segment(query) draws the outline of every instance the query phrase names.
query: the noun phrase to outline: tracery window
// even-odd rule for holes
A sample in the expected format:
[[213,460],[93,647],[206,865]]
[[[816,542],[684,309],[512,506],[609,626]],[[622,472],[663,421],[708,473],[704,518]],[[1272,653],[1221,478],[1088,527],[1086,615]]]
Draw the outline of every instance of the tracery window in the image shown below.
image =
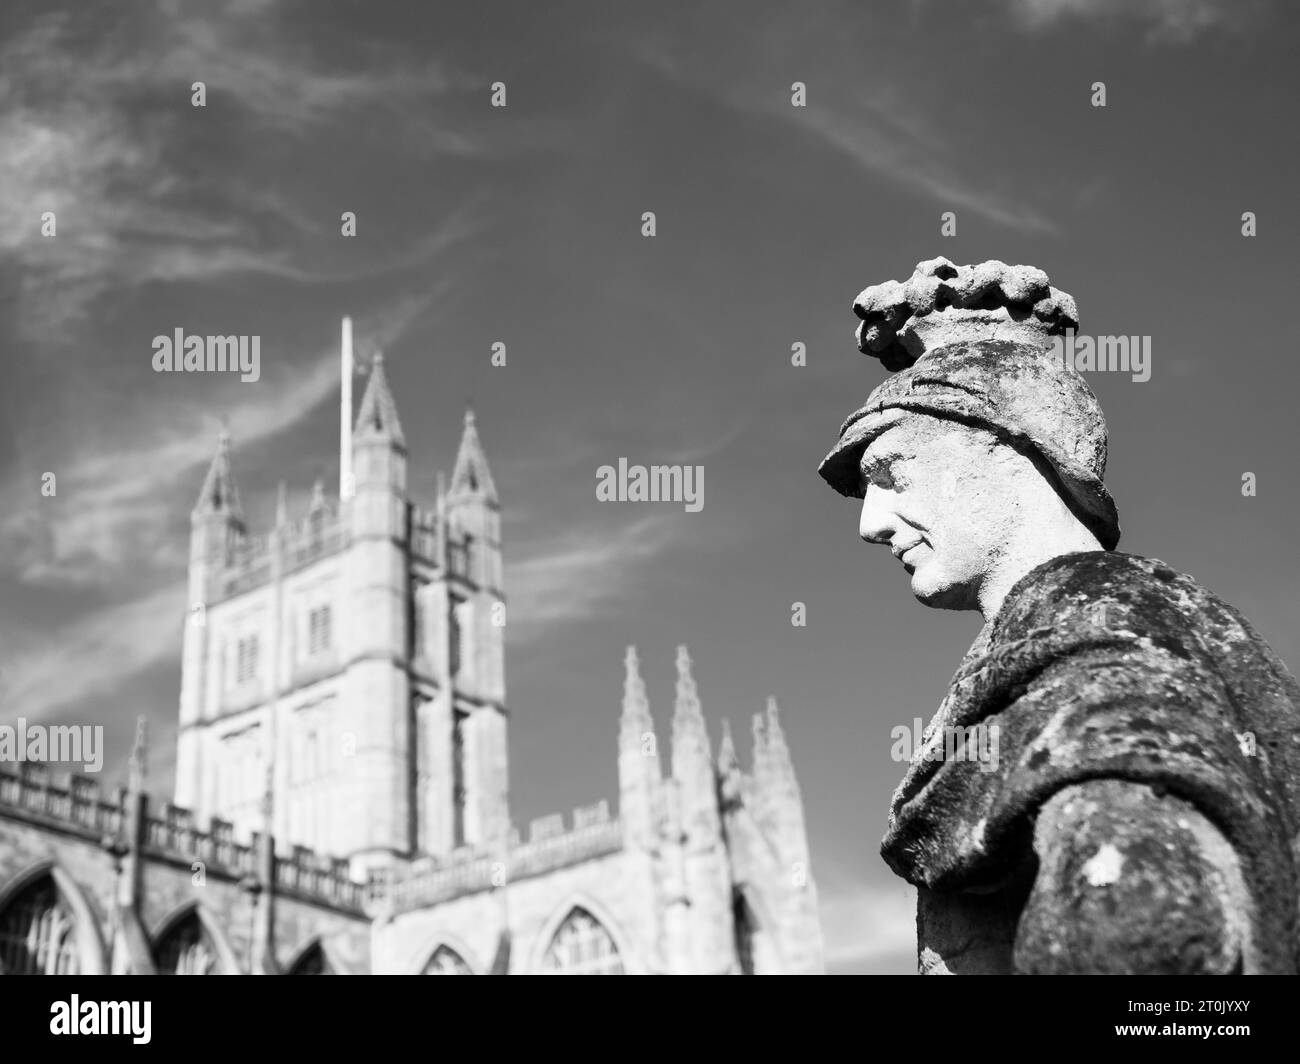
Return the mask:
[[294,975],[329,975],[335,974],[321,945],[318,942],[305,952],[293,967],[289,974]]
[[557,930],[545,954],[542,965],[543,971],[550,974],[587,974],[624,975],[624,968],[616,946],[608,931],[591,913],[580,907],[575,907]]
[[8,903],[0,917],[0,972],[8,974],[79,974],[80,968],[77,947],[75,918],[62,897],[51,875],[45,875],[30,884]]
[[157,974],[198,975],[215,975],[218,968],[215,948],[196,911],[192,911],[169,930],[155,948]]
[[445,945],[440,945],[434,952],[423,969],[422,974],[429,975],[469,975],[473,974],[468,965],[458,953]]

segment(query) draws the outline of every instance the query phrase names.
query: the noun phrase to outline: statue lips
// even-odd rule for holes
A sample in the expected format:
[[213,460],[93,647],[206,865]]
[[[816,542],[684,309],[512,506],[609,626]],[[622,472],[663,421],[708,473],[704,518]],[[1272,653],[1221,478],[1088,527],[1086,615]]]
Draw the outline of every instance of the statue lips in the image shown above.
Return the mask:
[[915,570],[915,558],[910,564],[907,559],[907,555],[925,543],[924,539],[920,539],[904,547],[891,546],[891,553],[902,563],[909,574]]

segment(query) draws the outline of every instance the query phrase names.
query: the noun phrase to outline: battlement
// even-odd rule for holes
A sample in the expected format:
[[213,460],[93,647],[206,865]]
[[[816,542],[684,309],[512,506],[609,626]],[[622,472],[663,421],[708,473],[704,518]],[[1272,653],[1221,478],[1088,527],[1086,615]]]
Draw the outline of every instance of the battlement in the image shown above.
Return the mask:
[[256,875],[257,870],[256,855],[259,840],[255,838],[251,846],[234,841],[233,825],[214,817],[205,832],[196,828],[190,810],[165,803],[163,818],[145,815],[142,851],[150,857],[187,863],[201,862],[206,872],[214,871],[235,879]]
[[607,801],[573,810],[571,828],[565,831],[562,813],[533,820],[528,843],[521,843],[518,829],[512,828],[505,854],[465,847],[441,859],[426,856],[405,870],[374,877],[370,885],[370,902],[401,912],[502,886],[509,882],[542,874],[621,851],[623,845],[622,822],[609,816]]
[[[46,766],[24,764],[18,774],[0,770],[0,816],[10,816],[71,834],[122,853],[130,851],[129,790],[118,787],[111,802],[102,799],[98,782],[74,773],[65,788],[52,783]],[[162,816],[149,815],[149,795],[142,795],[140,851],[145,858],[190,866],[199,861],[206,875],[218,875],[233,880],[257,880],[262,837],[255,833],[250,845],[235,841],[233,824],[213,817],[204,831],[196,826],[192,812],[170,803],[162,803]],[[320,855],[306,848],[294,847],[289,856],[275,858],[275,890],[303,900],[361,914],[367,886],[352,879],[348,860]]]
[[325,900],[336,907],[361,911],[366,901],[367,885],[351,878],[349,859],[324,856],[304,847],[295,847],[290,857],[284,858],[277,857],[275,863],[275,882],[277,893],[292,894],[309,901]]
[[284,574],[289,574],[320,559],[344,550],[350,541],[350,533],[345,513],[337,502],[323,501],[299,521],[289,523],[281,529],[241,537],[224,565],[211,575],[207,600],[212,603],[233,597],[269,582],[271,578],[273,555],[279,548]]
[[116,837],[122,833],[125,821],[126,792],[124,788],[117,791],[112,801],[103,800],[99,783],[79,774],[71,774],[67,788],[52,785],[47,767],[23,762],[17,774],[0,768],[0,813],[11,812],[20,818],[63,830],[98,842],[107,837]]
[[[346,511],[335,501],[325,503],[301,520],[288,524],[282,532],[282,571],[286,575],[347,548],[352,539]],[[209,576],[208,603],[225,600],[267,584],[271,581],[273,556],[276,549],[276,530],[240,536],[227,562]],[[445,565],[438,513],[413,505],[410,509],[409,541],[412,557],[437,568]],[[446,544],[445,563],[453,576],[469,577],[468,552],[464,541],[453,539]]]

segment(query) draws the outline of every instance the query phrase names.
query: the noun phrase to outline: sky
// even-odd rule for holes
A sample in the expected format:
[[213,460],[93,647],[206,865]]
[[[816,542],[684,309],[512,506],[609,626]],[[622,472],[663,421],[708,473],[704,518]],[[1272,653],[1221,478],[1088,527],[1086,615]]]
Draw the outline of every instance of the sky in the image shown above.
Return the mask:
[[[914,971],[911,895],[877,855],[891,791],[906,767],[890,759],[892,728],[932,716],[980,618],[922,608],[890,554],[857,539],[857,507],[822,484],[815,467],[884,371],[855,350],[852,300],[865,285],[907,277],[922,258],[1035,264],[1078,301],[1083,333],[1151,336],[1151,379],[1090,373],[1110,428],[1109,484],[1125,530],[1119,549],[1164,559],[1239,607],[1292,667],[1300,658],[1298,605],[1294,305],[1300,20],[1283,5],[1251,0],[1030,0],[663,4],[299,2],[264,0],[66,4],[8,0],[0,19],[0,718],[108,725],[108,780],[119,779],[139,713],[152,722],[151,786],[170,791],[190,513],[223,420],[232,436],[235,476],[253,531],[268,527],[280,479],[298,516],[317,478],[337,484],[338,319],[353,316],[360,356],[382,348],[408,443],[411,495],[431,504],[438,470],[450,471],[465,409],[472,403],[504,509],[512,814],[517,822],[617,794],[616,745],[624,646],[636,644],[662,738],[672,710],[675,646],[689,644],[714,740],[729,717],[748,765],[748,717],[776,695],[800,780],[831,972]],[[261,379],[153,372],[152,338],[180,327],[188,333],[261,335]],[[704,505],[597,501],[597,469],[619,461],[703,466]],[[356,212],[356,236],[341,235],[342,212]],[[205,82],[206,107],[191,106],[193,82]]]

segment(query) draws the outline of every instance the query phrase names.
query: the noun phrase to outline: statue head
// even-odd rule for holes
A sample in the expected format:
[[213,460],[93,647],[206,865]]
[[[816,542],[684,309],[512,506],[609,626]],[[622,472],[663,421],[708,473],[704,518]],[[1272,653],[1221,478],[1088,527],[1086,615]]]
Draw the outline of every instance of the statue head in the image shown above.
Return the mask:
[[1072,298],[1049,287],[1043,271],[995,262],[958,268],[942,258],[919,264],[911,281],[870,287],[856,300],[860,348],[896,370],[842,426],[838,444],[820,465],[821,476],[842,494],[863,499],[859,533],[870,542],[888,545],[911,575],[913,592],[927,605],[960,609],[996,604],[1015,579],[1049,557],[1078,550],[1114,549],[1120,535],[1116,509],[1103,483],[1107,444],[1104,419],[1097,400],[1077,371],[1050,353],[1050,337],[1078,324]]

